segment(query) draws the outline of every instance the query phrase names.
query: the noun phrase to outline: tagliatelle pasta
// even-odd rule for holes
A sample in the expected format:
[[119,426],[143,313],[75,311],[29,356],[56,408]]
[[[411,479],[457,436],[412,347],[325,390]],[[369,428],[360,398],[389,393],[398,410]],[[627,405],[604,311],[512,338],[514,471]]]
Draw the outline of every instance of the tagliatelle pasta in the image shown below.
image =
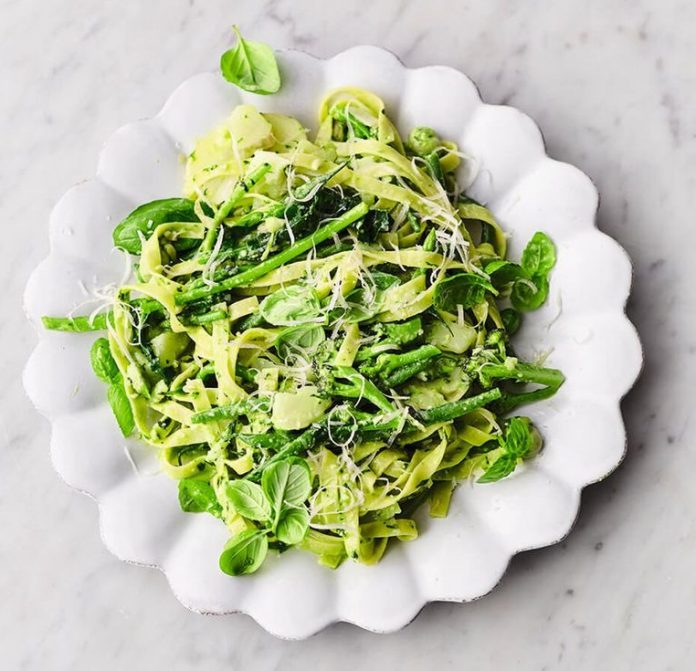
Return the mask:
[[298,120],[240,104],[222,124],[198,141],[186,164],[184,196],[145,203],[114,229],[115,246],[138,258],[133,279],[116,290],[107,315],[44,319],[47,328],[76,331],[107,329],[91,350],[94,372],[108,384],[108,397],[123,433],[134,433],[159,452],[163,471],[178,481],[182,509],[213,514],[226,524],[232,536],[221,554],[220,568],[233,576],[258,570],[268,551],[296,546],[315,554],[324,565],[335,567],[348,558],[368,564],[379,562],[390,542],[414,540],[419,533],[412,514],[425,503],[434,517],[446,516],[455,485],[466,478],[485,484],[506,477],[541,448],[541,437],[527,418],[509,414],[523,404],[550,397],[564,381],[559,371],[517,359],[510,341],[524,312],[539,307],[546,300],[555,247],[543,233],[535,234],[517,264],[506,259],[506,236],[491,212],[458,189],[456,171],[464,155],[430,128],[416,128],[404,143],[375,93],[344,87],[328,94],[320,107],[318,132],[313,141]]

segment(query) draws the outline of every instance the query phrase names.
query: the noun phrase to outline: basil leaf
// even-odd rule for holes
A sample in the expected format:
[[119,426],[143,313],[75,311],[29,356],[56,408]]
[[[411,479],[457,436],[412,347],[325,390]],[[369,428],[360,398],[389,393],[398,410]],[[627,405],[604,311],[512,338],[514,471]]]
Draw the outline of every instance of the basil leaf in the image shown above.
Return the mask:
[[518,457],[523,458],[529,451],[533,443],[530,427],[530,422],[528,418],[522,417],[514,417],[510,419],[506,430],[504,442],[506,452]]
[[371,274],[371,285],[357,288],[351,291],[345,298],[349,309],[336,308],[334,314],[352,322],[359,322],[373,317],[378,313],[385,309],[385,292],[390,288],[400,284],[399,278],[391,274],[377,271]]
[[249,41],[244,39],[235,25],[233,29],[237,37],[237,43],[221,56],[220,66],[223,77],[228,81],[246,91],[263,95],[275,93],[280,89],[281,81],[276,59],[272,50],[269,46],[263,43]]
[[112,382],[107,391],[107,398],[114,415],[124,437],[131,435],[135,427],[132,409],[121,378],[115,382]]
[[278,540],[288,545],[295,545],[302,542],[308,530],[310,518],[307,510],[303,507],[296,508],[288,507],[282,509],[276,528],[275,536]]
[[526,279],[520,279],[514,283],[510,297],[512,305],[519,311],[530,311],[538,309],[547,300],[549,291],[549,283],[547,277],[536,277],[532,280]]
[[515,455],[508,453],[504,453],[488,468],[478,480],[479,483],[489,483],[497,481],[504,478],[514,471],[517,463],[517,458]]
[[324,330],[321,326],[315,324],[292,327],[285,329],[278,334],[275,343],[275,347],[278,354],[284,359],[294,353],[302,353],[313,354],[326,338]]
[[295,285],[278,290],[264,299],[259,307],[259,314],[269,323],[276,326],[291,326],[306,323],[319,318],[321,307],[318,296],[312,288]]
[[531,239],[525,248],[522,254],[521,263],[522,268],[532,277],[539,276],[547,276],[555,265],[556,261],[556,252],[554,244],[548,236],[542,232],[536,232]]
[[503,324],[508,335],[513,335],[520,329],[522,318],[521,314],[516,310],[511,308],[503,309],[500,314]]
[[[194,202],[183,198],[168,198],[170,199],[155,200],[140,206],[133,211],[117,225],[112,234],[114,245],[132,254],[141,254],[142,238],[147,239],[159,224],[171,222],[195,222],[199,221],[194,209]],[[194,246],[200,242],[196,240],[187,240],[182,239],[176,243],[180,245]]]
[[218,501],[213,488],[209,483],[202,480],[190,479],[181,479],[178,485],[178,498],[181,509],[186,512],[197,513],[209,513],[217,517],[221,517],[222,509]]
[[221,570],[228,575],[237,576],[253,573],[260,567],[266,557],[268,549],[268,541],[265,532],[257,529],[248,529],[231,538],[225,545],[219,559],[219,565]]
[[90,359],[93,370],[96,376],[104,382],[108,383],[117,382],[120,378],[120,373],[115,361],[111,353],[109,341],[105,338],[99,338],[94,342],[90,351]]
[[498,293],[495,289],[485,278],[473,273],[460,273],[444,280],[435,286],[434,303],[436,307],[442,310],[456,313],[459,305],[466,309],[471,308],[483,302],[487,291],[494,294]]
[[492,284],[498,288],[525,276],[525,272],[520,265],[504,260],[497,260],[487,264],[483,270],[490,278]]
[[311,492],[311,480],[310,471],[305,461],[299,458],[292,458],[273,463],[264,470],[262,476],[262,488],[269,500],[276,520],[278,520],[282,509],[287,506],[300,506],[306,501]]
[[260,521],[266,521],[270,519],[271,514],[271,510],[269,502],[261,487],[257,484],[249,481],[241,480],[236,480],[228,483],[226,493],[236,512],[243,517],[251,520]]

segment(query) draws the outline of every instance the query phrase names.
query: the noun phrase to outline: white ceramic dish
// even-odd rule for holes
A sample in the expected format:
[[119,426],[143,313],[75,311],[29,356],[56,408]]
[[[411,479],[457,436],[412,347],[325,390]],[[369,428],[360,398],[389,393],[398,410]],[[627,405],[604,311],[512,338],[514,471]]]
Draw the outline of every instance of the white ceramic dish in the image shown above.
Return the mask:
[[[210,613],[247,612],[271,633],[288,638],[303,638],[336,621],[347,621],[374,631],[388,632],[406,625],[430,600],[467,601],[483,596],[497,584],[515,552],[554,544],[567,534],[576,518],[581,488],[610,474],[624,455],[625,437],[619,402],[637,377],[643,357],[635,330],[623,313],[632,278],[630,261],[618,244],[595,228],[597,192],[590,180],[574,167],[548,159],[538,126],[515,108],[483,104],[473,83],[461,73],[447,67],[406,68],[391,54],[375,47],[357,47],[324,61],[293,50],[278,55],[285,83],[279,95],[263,97],[242,93],[215,74],[200,74],[179,86],[156,118],[123,127],[112,136],[102,151],[96,178],[71,189],[54,208],[50,222],[51,252],[30,277],[25,296],[26,312],[38,328],[39,342],[25,369],[24,385],[31,399],[52,424],[51,451],[56,469],[68,484],[92,496],[99,504],[103,542],[120,559],[162,569],[181,603],[196,611]],[[124,260],[111,249],[111,231],[115,223],[139,203],[180,193],[183,165],[179,156],[190,151],[196,138],[220,121],[241,100],[255,104],[262,110],[293,114],[313,128],[318,103],[327,89],[350,84],[373,90],[386,101],[389,113],[403,132],[415,125],[430,125],[476,159],[480,168],[470,194],[488,204],[512,237],[513,259],[534,231],[544,229],[559,247],[549,304],[528,317],[516,345],[525,356],[550,350],[550,363],[566,372],[567,382],[552,400],[527,408],[547,440],[542,455],[512,477],[493,485],[462,485],[456,492],[449,517],[443,520],[420,519],[421,538],[393,547],[378,566],[367,567],[348,562],[335,571],[320,567],[311,555],[293,550],[254,575],[235,580],[219,572],[216,559],[228,533],[212,516],[182,514],[178,507],[175,483],[156,471],[146,449],[128,441],[138,469],[134,468],[105,400],[104,389],[90,371],[88,350],[94,336],[47,333],[38,326],[41,314],[64,314],[85,300],[81,284],[97,286],[120,279]]]

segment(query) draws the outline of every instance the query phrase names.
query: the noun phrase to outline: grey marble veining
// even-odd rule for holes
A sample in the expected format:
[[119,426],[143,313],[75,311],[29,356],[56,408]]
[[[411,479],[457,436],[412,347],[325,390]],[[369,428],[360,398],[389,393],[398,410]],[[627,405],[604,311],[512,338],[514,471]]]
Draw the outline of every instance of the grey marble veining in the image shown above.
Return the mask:
[[[154,0],[145,4],[108,0],[0,1],[0,128],[4,152],[0,161],[0,207],[4,237],[0,246],[2,297],[0,376],[0,563],[0,656],[2,668],[56,670],[147,668],[191,669],[434,668],[667,671],[695,668],[696,648],[692,635],[696,621],[696,544],[692,388],[696,373],[696,305],[693,298],[692,194],[696,191],[696,67],[692,56],[696,32],[696,7],[677,0],[530,2],[430,0],[346,0],[337,4],[313,0]],[[275,640],[242,615],[207,619],[188,612],[177,603],[160,573],[119,563],[101,546],[94,503],[63,486],[52,470],[48,453],[48,425],[32,410],[21,389],[21,370],[35,339],[21,312],[21,296],[28,273],[47,251],[47,217],[54,202],[72,184],[93,174],[100,144],[120,124],[155,113],[171,90],[188,75],[213,67],[229,40],[229,23],[278,47],[297,47],[325,57],[357,43],[373,43],[393,50],[410,66],[444,63],[462,69],[478,83],[485,100],[518,106],[539,122],[552,156],[576,164],[596,181],[602,196],[598,225],[624,245],[635,262],[635,282],[629,312],[641,333],[647,365],[639,383],[624,404],[629,440],[627,460],[611,478],[586,490],[577,526],[564,544],[518,556],[494,593],[475,603],[430,605],[406,631],[381,637],[341,624],[299,644]]]

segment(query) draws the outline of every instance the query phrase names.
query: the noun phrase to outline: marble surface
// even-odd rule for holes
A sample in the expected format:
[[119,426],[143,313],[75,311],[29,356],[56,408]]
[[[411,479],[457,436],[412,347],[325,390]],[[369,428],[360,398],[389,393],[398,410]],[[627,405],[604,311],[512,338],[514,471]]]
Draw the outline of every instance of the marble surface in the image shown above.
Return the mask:
[[[696,308],[689,285],[693,254],[689,241],[691,196],[696,182],[696,68],[693,64],[696,7],[676,0],[531,2],[428,0],[326,3],[319,0],[156,0],[144,4],[107,0],[1,0],[0,5],[0,128],[4,149],[0,169],[0,210],[6,237],[0,249],[3,304],[0,409],[0,596],[0,656],[3,668],[55,670],[146,668],[192,669],[419,668],[537,669],[662,671],[694,668],[696,607],[694,447],[690,435],[691,386],[696,372]],[[515,104],[536,119],[544,132],[551,155],[579,166],[595,180],[603,197],[598,224],[626,247],[635,262],[635,287],[628,311],[641,333],[646,353],[646,371],[624,405],[630,444],[626,461],[610,479],[586,490],[577,526],[564,544],[518,556],[496,591],[474,604],[432,604],[401,633],[382,637],[339,624],[305,642],[278,642],[245,616],[201,617],[188,612],[175,601],[161,573],[119,563],[101,546],[94,503],[61,484],[48,459],[48,426],[32,409],[22,392],[20,374],[35,338],[20,309],[25,278],[47,251],[47,216],[53,204],[70,185],[93,174],[100,144],[120,124],[156,113],[169,92],[188,75],[213,67],[229,40],[228,23],[278,47],[296,47],[326,56],[357,43],[375,43],[395,51],[409,66],[443,63],[460,68],[475,79],[488,102]]]

